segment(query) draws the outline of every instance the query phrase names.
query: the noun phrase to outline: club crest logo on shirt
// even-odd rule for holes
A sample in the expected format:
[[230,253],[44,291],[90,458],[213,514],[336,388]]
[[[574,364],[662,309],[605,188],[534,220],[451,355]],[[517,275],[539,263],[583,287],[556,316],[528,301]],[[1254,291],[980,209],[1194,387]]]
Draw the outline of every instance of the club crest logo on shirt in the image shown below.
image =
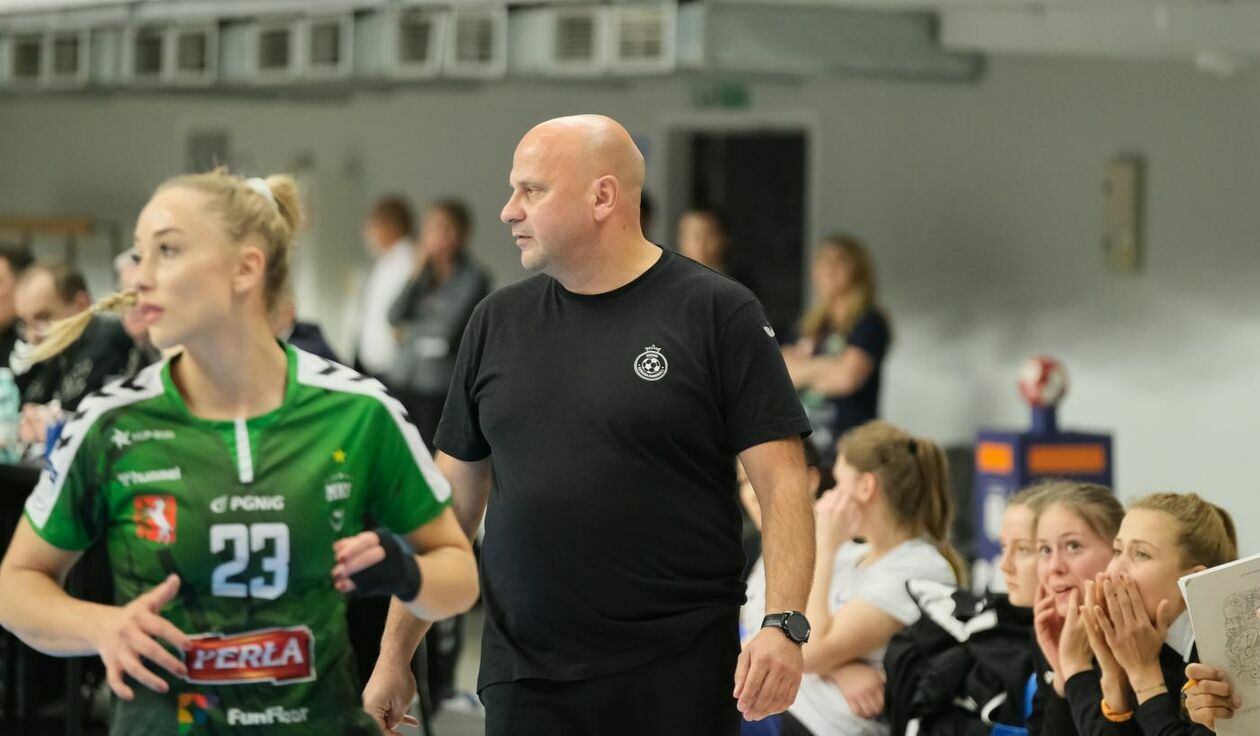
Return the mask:
[[668,370],[668,363],[660,348],[654,345],[648,346],[635,360],[634,369],[637,376],[646,381],[654,382],[663,378]]
[[217,707],[219,699],[215,696],[189,692],[179,694],[178,703],[178,716],[179,732],[181,736],[194,733],[197,727],[206,725],[209,720],[209,711]]
[[172,495],[141,495],[134,499],[133,520],[136,526],[136,534],[138,538],[161,544],[169,545],[175,543],[176,517],[176,501]]

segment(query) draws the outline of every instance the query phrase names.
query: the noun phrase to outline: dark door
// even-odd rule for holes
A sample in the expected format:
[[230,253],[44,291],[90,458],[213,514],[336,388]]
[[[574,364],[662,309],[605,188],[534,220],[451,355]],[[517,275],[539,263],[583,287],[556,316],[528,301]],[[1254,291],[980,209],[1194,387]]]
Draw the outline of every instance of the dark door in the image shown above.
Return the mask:
[[808,142],[804,131],[752,131],[744,132],[695,132],[688,134],[690,169],[689,201],[676,203],[682,209],[696,207],[714,210],[722,217],[730,237],[729,258],[731,273],[757,294],[781,340],[786,338],[801,315],[803,304],[803,254],[806,245],[805,216],[807,195],[806,162]]

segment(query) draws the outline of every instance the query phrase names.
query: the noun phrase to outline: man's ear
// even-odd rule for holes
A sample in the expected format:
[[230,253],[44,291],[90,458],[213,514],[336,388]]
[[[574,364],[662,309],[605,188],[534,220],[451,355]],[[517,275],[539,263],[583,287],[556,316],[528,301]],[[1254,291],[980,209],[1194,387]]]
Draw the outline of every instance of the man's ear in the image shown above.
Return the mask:
[[595,180],[593,185],[594,197],[594,218],[596,222],[604,222],[614,213],[620,198],[620,186],[616,178],[610,175],[606,175]]

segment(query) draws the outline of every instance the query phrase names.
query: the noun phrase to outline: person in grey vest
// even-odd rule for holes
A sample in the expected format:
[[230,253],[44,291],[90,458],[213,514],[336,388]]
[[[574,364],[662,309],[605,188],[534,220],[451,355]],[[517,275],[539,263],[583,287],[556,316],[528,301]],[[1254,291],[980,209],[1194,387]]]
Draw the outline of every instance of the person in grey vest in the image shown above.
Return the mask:
[[426,443],[431,444],[446,398],[461,338],[474,308],[490,292],[490,279],[486,271],[472,260],[466,251],[471,220],[468,208],[457,199],[443,199],[433,203],[424,211],[412,275],[390,309],[389,320],[400,336],[397,355],[385,379],[406,407]]

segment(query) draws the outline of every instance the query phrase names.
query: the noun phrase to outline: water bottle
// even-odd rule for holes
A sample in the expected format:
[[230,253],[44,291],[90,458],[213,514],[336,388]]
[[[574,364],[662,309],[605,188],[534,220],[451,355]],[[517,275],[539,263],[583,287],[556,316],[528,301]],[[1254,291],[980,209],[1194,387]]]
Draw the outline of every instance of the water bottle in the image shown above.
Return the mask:
[[0,462],[13,463],[21,458],[21,449],[19,445],[19,426],[21,418],[21,397],[15,378],[11,370],[7,368],[0,368]]

